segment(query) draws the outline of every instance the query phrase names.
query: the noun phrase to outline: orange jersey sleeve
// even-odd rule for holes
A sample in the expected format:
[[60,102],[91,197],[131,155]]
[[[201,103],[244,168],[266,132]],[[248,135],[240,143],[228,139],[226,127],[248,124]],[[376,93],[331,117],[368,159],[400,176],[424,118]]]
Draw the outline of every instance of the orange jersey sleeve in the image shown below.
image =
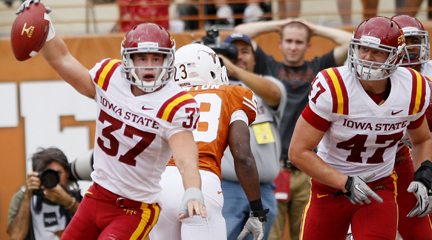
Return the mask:
[[[255,119],[256,115],[256,100],[254,95],[251,90],[237,85],[226,85],[220,86],[216,85],[206,86],[191,87],[188,91],[195,99],[198,103],[200,107],[200,118],[197,125],[197,129],[193,131],[194,137],[198,147],[199,153],[199,168],[205,170],[213,172],[221,178],[221,160],[224,152],[228,144],[228,132],[231,116],[235,111],[242,110],[247,114],[250,125]],[[173,159],[171,159],[168,165],[175,166]]]

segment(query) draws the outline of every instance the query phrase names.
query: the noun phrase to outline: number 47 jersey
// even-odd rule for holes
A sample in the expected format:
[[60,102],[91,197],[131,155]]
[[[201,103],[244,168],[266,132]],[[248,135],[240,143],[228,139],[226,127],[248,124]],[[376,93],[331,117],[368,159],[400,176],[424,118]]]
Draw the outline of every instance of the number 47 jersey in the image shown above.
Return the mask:
[[397,144],[406,133],[407,128],[414,129],[420,126],[423,120],[423,115],[429,103],[430,90],[424,77],[414,70],[402,67],[398,68],[390,78],[390,92],[384,103],[380,104],[375,103],[362,86],[359,80],[353,77],[347,66],[335,68],[330,68],[320,72],[312,84],[308,105],[302,114],[305,120],[317,129],[326,132],[318,147],[318,156],[335,169],[349,176],[355,176],[374,171],[378,174],[369,181],[374,181],[383,177],[389,176],[393,170]]
[[[193,131],[195,142],[196,140],[199,152],[199,169],[206,170],[214,173],[221,179],[221,159],[225,150],[228,145],[228,132],[232,114],[237,111],[244,111],[247,116],[247,120],[249,125],[255,121],[257,111],[256,107],[257,101],[252,91],[246,88],[236,85],[204,85],[186,89],[194,98],[200,106],[200,116],[196,130]],[[171,159],[169,165],[175,167],[175,162]]]

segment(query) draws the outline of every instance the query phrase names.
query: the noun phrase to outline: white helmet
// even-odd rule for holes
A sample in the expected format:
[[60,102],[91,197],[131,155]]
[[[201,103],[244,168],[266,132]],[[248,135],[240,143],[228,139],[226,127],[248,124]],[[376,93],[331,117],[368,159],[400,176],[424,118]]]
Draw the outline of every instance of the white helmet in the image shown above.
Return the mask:
[[204,45],[196,43],[192,43],[179,48],[175,53],[175,62],[174,64],[176,71],[174,79],[177,84],[182,87],[187,87],[203,85],[228,85],[228,79],[225,66],[221,66],[220,60],[216,53],[210,48]]

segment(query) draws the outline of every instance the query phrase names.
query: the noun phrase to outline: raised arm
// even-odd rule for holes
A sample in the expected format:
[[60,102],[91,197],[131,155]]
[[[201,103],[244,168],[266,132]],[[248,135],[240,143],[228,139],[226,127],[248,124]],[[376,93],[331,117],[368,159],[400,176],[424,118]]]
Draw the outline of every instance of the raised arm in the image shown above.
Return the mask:
[[229,59],[222,55],[217,55],[222,59],[227,70],[227,75],[231,78],[237,79],[241,81],[258,96],[264,100],[270,107],[277,107],[280,102],[282,93],[279,87],[273,82],[259,75],[241,68],[232,63]]
[[[44,45],[40,52],[47,62],[60,76],[80,93],[93,99],[95,95],[95,87],[92,82],[88,69],[86,68],[71,55],[66,45],[62,39],[55,35],[55,31],[50,19],[49,15],[45,15],[45,19],[49,21],[49,31]],[[39,4],[40,0],[25,0],[15,14],[18,14],[28,8],[33,4]],[[47,12],[50,13],[52,9],[46,7]]]
[[[334,50],[334,55],[336,63],[338,66],[343,64],[347,57],[348,49],[350,42],[352,34],[349,32],[337,28],[318,25],[313,24],[303,19],[295,18],[288,18],[283,20],[278,20],[264,21],[248,23],[240,24],[234,28],[234,32],[241,33],[247,35],[251,38],[255,38],[262,34],[273,32],[279,32],[283,27],[289,23],[297,21],[302,23],[306,25],[311,31],[313,35],[323,37],[332,41],[337,45]],[[256,44],[254,41],[254,50],[256,50]]]
[[287,24],[292,21],[291,17],[286,19],[282,20],[260,21],[240,24],[235,27],[233,31],[247,35],[252,39],[266,33],[275,32],[279,32],[283,26]]
[[337,66],[343,65],[343,64],[347,58],[349,45],[352,35],[352,33],[337,28],[318,25],[314,25],[305,21],[301,21],[304,23],[311,29],[313,35],[323,37],[332,41],[337,45],[334,49],[334,56]]
[[95,94],[95,87],[92,82],[88,69],[83,66],[80,62],[71,55],[64,41],[60,37],[56,36],[54,38],[45,44],[41,51],[43,56],[47,62],[60,76],[80,93],[90,98],[94,98]]

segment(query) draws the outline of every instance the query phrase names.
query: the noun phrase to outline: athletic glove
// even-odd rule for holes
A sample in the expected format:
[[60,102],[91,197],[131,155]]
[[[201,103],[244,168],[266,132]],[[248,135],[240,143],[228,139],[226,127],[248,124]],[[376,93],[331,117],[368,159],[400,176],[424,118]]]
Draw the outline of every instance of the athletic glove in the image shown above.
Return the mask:
[[237,238],[237,240],[241,240],[245,238],[251,232],[254,236],[254,240],[260,240],[264,239],[264,237],[265,227],[264,222],[266,222],[266,215],[269,211],[269,209],[263,209],[265,210],[255,211],[251,211],[250,214],[249,218],[246,223],[243,229]]
[[407,217],[412,217],[417,215],[420,218],[432,212],[432,164],[429,160],[425,160],[417,170],[414,174],[414,181],[410,183],[409,187],[406,191],[414,193],[417,199],[417,203],[415,207],[411,210]]
[[427,189],[425,185],[423,183],[416,181],[414,181],[410,183],[410,184],[407,191],[410,192],[414,193],[417,199],[417,203],[416,205],[410,212],[407,216],[409,218],[416,216],[420,218],[425,216],[432,212],[432,195],[431,191]]
[[[47,36],[46,41],[47,42],[54,38],[55,34],[55,30],[54,29],[50,18],[49,15],[47,15],[52,11],[50,7],[45,7],[45,8],[48,14],[43,15],[45,16],[44,17],[44,18],[49,21],[49,31]],[[16,12],[16,16],[17,15],[22,12],[26,9],[28,9],[32,3],[37,4],[41,1],[39,0],[25,0],[20,6]]]
[[189,218],[188,207],[187,205],[190,200],[197,200],[203,203],[204,203],[204,200],[203,195],[200,189],[191,187],[191,188],[186,189],[183,196],[179,211],[179,215],[183,213],[187,219],[188,216]]
[[365,201],[368,204],[372,203],[368,196],[373,198],[380,203],[382,203],[383,199],[370,188],[366,183],[366,181],[372,178],[376,175],[376,171],[371,173],[368,173],[361,176],[355,176],[353,177],[349,176],[344,188],[349,191],[345,193],[340,192],[334,194],[334,197],[336,197],[343,194],[348,198],[352,204],[360,203],[362,206]]

